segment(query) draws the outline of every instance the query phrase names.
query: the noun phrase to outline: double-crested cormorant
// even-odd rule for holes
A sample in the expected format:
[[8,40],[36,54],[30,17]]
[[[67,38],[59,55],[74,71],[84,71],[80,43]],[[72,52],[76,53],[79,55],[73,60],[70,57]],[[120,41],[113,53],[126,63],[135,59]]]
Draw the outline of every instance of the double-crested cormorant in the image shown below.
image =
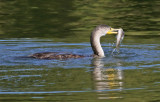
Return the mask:
[[[92,32],[90,37],[90,41],[93,52],[94,52],[93,57],[105,57],[104,52],[102,48],[100,43],[100,39],[101,37],[106,35],[107,34],[118,34],[118,33],[120,29],[116,29],[109,27],[111,26],[104,25],[100,25],[96,27]],[[45,52],[43,53],[36,53],[29,56],[31,57],[41,59],[60,59],[75,58],[80,58],[85,57],[87,56],[72,54],[65,53],[53,52]]]

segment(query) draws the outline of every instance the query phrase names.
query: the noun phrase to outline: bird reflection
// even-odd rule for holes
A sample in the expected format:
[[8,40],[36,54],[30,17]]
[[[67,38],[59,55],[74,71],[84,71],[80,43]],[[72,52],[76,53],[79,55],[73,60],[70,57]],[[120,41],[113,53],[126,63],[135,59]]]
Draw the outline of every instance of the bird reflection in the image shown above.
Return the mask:
[[[93,75],[95,83],[95,87],[97,91],[99,96],[97,97],[100,99],[106,99],[121,98],[120,96],[116,96],[116,92],[121,91],[122,89],[123,84],[122,80],[123,78],[122,69],[121,71],[120,66],[121,64],[119,62],[115,63],[117,67],[118,68],[105,68],[104,66],[105,62],[104,64],[104,59],[100,58],[96,58],[94,59],[93,59],[92,63],[94,67]],[[117,90],[119,91],[114,91]]]

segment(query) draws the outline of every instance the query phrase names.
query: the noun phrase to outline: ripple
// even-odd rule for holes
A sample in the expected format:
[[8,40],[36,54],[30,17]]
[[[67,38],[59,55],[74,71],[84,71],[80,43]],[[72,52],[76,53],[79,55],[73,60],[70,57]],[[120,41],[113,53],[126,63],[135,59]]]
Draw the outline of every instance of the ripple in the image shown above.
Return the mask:
[[78,93],[91,92],[101,92],[99,91],[104,92],[116,91],[129,90],[141,90],[145,88],[129,88],[127,89],[118,89],[104,90],[99,90],[85,91],[47,91],[41,92],[43,91],[35,92],[31,92],[33,91],[27,92],[0,92],[0,94],[50,94],[63,93]]

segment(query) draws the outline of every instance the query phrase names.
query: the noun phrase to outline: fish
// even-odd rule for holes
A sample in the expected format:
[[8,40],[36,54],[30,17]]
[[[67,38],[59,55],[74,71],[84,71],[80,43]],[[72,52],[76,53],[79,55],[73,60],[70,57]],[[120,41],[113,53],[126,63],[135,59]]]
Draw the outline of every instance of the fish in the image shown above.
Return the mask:
[[[119,30],[118,28],[118,33],[116,37],[117,38],[116,41],[116,48],[114,50],[113,48],[112,55],[116,55],[114,54],[117,53],[118,55],[119,51],[120,45],[122,41],[124,38],[124,32],[122,28],[120,28]],[[116,51],[116,52],[115,52],[115,51]]]
[[119,52],[119,48],[121,43],[124,38],[124,32],[122,28],[121,27],[118,31],[118,33],[116,37],[117,38],[116,43],[116,48]]

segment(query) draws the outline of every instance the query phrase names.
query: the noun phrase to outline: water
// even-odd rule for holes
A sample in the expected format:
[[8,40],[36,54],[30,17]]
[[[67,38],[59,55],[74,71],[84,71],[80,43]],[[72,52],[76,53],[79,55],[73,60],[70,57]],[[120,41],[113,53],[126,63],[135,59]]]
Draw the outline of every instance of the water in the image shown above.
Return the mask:
[[[135,37],[125,37],[124,42],[120,49],[120,54],[113,56],[111,55],[113,48],[109,44],[103,43],[104,47],[103,47],[108,57],[102,59],[92,58],[88,57],[88,58],[73,59],[65,60],[43,60],[28,58],[23,57],[31,54],[35,52],[50,51],[62,51],[73,52],[76,54],[84,54],[88,55],[92,54],[89,42],[75,43],[57,42],[47,39],[6,39],[0,40],[0,44],[1,48],[0,53],[1,58],[0,61],[1,65],[0,66],[1,70],[0,71],[0,99],[3,101],[20,101],[24,100],[31,101],[82,101],[102,101],[115,99],[115,101],[127,101],[131,100],[140,101],[147,100],[159,99],[159,95],[158,91],[160,82],[159,80],[160,64],[160,54],[159,47],[160,47],[158,39],[152,44],[133,43],[129,42]],[[138,38],[144,41],[149,39]],[[149,96],[148,95],[156,98],[149,98],[145,96]]]
[[[56,0],[52,1],[47,0],[43,1],[39,0],[33,1],[29,0],[25,1],[12,0],[14,1],[0,1],[1,8],[0,13],[0,83],[0,101],[4,102],[15,102],[19,101],[26,102],[48,102],[52,101],[59,102],[107,102],[105,101],[114,102],[159,102],[160,100],[159,96],[160,82],[160,49],[159,16],[160,2],[151,0],[141,1],[124,0],[114,1],[103,1],[103,0],[95,2],[91,1],[79,1],[75,0],[65,1],[60,1]],[[125,32],[125,36],[120,49],[119,53],[113,56],[112,52],[114,48],[112,44],[116,39],[114,35],[108,35],[102,38],[101,42],[106,55],[106,58],[95,58],[89,57],[77,59],[59,60],[42,60],[30,58],[27,58],[27,56],[37,52],[49,52],[53,51],[60,52],[70,52],[75,54],[90,55],[93,53],[89,42],[89,37],[92,30],[95,26],[102,23],[107,24],[115,28],[119,27],[123,28]]]

